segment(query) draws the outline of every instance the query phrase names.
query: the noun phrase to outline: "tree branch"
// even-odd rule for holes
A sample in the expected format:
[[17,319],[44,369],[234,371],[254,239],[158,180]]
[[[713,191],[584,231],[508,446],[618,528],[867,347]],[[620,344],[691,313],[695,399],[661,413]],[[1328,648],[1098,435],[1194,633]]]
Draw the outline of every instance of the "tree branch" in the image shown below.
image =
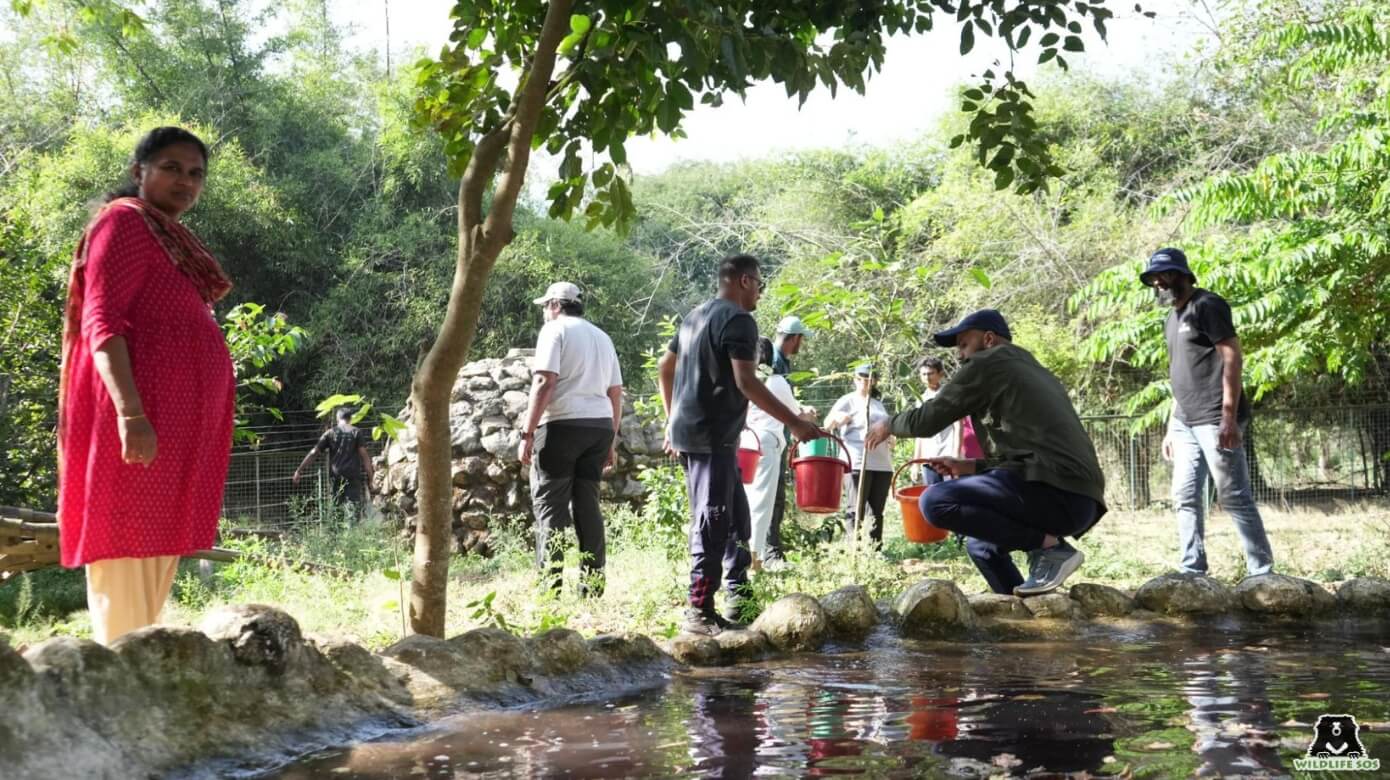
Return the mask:
[[517,91],[516,112],[507,146],[508,161],[497,186],[492,205],[484,223],[483,235],[487,252],[500,251],[512,238],[512,221],[518,196],[524,181],[532,141],[547,94],[557,55],[558,46],[569,30],[571,0],[554,0],[548,8],[533,62]]

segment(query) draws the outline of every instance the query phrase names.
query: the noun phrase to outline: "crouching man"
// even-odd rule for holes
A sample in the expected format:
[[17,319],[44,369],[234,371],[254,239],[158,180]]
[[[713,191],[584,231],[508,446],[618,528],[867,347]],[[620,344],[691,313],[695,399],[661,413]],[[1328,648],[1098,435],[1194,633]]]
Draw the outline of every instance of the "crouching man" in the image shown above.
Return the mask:
[[[930,437],[969,414],[988,456],[984,459],[932,458],[928,463],[941,474],[960,478],[931,486],[923,494],[920,507],[931,524],[966,536],[969,555],[994,592],[1027,596],[1051,592],[1079,567],[1085,557],[1064,539],[1083,535],[1105,514],[1103,477],[1094,448],[1061,382],[1027,351],[1011,343],[1011,333],[1001,313],[987,309],[968,314],[957,326],[933,335],[938,345],[957,348],[961,367],[932,400],[870,428],[869,447],[890,437]],[[1008,554],[1015,550],[1028,551],[1029,577],[1025,581]]]

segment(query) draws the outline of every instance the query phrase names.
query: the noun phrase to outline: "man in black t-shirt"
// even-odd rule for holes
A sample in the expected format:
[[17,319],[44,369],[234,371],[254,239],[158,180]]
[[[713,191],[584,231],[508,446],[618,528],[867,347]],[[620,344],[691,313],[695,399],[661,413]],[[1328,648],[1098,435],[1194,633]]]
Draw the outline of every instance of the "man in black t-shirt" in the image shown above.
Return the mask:
[[302,472],[320,451],[328,453],[332,494],[336,503],[350,502],[353,506],[354,513],[359,512],[364,498],[364,488],[370,484],[374,472],[367,446],[367,434],[350,423],[350,409],[343,408],[336,411],[336,425],[325,432],[296,469],[292,477],[293,484],[298,484],[302,476]]
[[1231,514],[1244,548],[1249,576],[1271,572],[1274,558],[1254,497],[1243,442],[1243,430],[1251,416],[1250,407],[1242,391],[1242,355],[1229,304],[1222,297],[1198,287],[1182,250],[1167,247],[1153,254],[1140,278],[1143,283],[1153,288],[1159,304],[1173,307],[1164,325],[1174,402],[1162,448],[1164,458],[1173,461],[1172,495],[1179,522],[1181,556],[1180,571],[1206,575],[1208,566],[1204,545],[1204,490],[1209,472],[1216,484],[1221,505]]
[[[658,381],[668,421],[666,450],[679,457],[684,468],[693,521],[690,533],[691,566],[689,603],[684,628],[688,631],[712,635],[737,622],[751,558],[747,543],[750,536],[749,508],[740,478],[736,450],[750,400],[785,425],[799,441],[821,437],[819,429],[777,400],[756,374],[758,329],[751,315],[765,286],[757,259],[738,254],[721,261],[717,296],[688,313],[658,364]],[[728,594],[723,619],[715,611],[714,598],[723,574]]]

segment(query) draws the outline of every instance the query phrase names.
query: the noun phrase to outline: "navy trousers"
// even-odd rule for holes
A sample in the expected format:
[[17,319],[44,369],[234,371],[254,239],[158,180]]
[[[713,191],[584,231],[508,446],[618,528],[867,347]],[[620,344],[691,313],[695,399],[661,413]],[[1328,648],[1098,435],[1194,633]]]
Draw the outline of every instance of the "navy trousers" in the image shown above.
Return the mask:
[[1019,471],[1001,468],[932,485],[922,495],[919,506],[927,520],[936,526],[965,536],[967,552],[994,592],[1009,594],[1025,580],[1009,556],[1009,551],[1022,550],[1029,551],[1041,548],[1045,535],[1078,537],[1092,527],[1104,512],[1101,504],[1091,498],[1042,483],[1026,481]]
[[740,477],[735,450],[730,448],[712,453],[681,453],[692,514],[692,522],[689,543],[692,560],[689,601],[691,606],[706,612],[714,611],[714,596],[724,579],[731,604],[738,601],[746,588],[751,556],[748,543],[751,535],[750,511]]

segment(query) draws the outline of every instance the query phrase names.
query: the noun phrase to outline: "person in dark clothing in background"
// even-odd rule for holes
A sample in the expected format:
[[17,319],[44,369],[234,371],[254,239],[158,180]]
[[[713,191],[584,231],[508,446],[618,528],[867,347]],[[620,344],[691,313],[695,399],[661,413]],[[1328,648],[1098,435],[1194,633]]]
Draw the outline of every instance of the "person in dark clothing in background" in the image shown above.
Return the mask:
[[1204,545],[1204,492],[1209,472],[1216,484],[1221,506],[1230,513],[1244,548],[1248,574],[1254,576],[1272,571],[1274,557],[1254,498],[1245,450],[1242,444],[1243,434],[1252,412],[1242,390],[1242,355],[1229,304],[1220,296],[1198,287],[1182,250],[1167,247],[1153,254],[1140,278],[1142,283],[1153,288],[1159,304],[1173,307],[1164,324],[1174,402],[1162,448],[1163,457],[1173,462],[1172,496],[1178,519],[1181,558],[1179,571],[1206,575],[1208,568]]
[[332,494],[336,503],[351,502],[355,514],[360,513],[373,476],[373,465],[367,447],[367,433],[351,424],[351,411],[347,408],[339,408],[335,414],[336,424],[322,435],[293,473],[292,482],[297,485],[301,481],[303,471],[320,451],[328,453]]
[[[666,450],[678,456],[685,471],[692,516],[690,594],[684,630],[712,635],[737,622],[752,557],[747,544],[751,533],[749,505],[740,479],[736,449],[750,400],[788,428],[799,441],[822,436],[818,428],[776,399],[756,375],[758,328],[750,312],[755,310],[765,284],[757,259],[745,254],[726,258],[720,264],[717,296],[688,313],[658,364],[658,382],[668,422]],[[723,618],[715,611],[714,596],[721,583],[721,573],[729,591]]]

